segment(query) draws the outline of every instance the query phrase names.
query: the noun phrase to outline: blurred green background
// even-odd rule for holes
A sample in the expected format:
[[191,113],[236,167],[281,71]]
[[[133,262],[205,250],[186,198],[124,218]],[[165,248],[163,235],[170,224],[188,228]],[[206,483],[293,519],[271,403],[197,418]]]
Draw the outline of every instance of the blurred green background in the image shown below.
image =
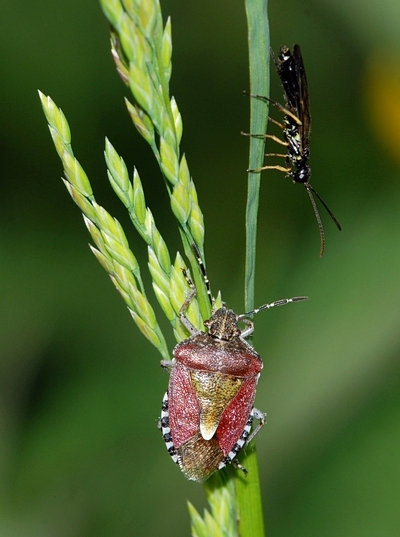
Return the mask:
[[[181,246],[161,177],[149,149],[132,126],[123,102],[126,90],[116,74],[109,52],[109,29],[96,0],[3,2],[1,22],[1,119],[0,300],[0,535],[7,537],[189,536],[186,498],[201,509],[204,503],[203,487],[186,481],[169,458],[156,425],[168,379],[159,366],[159,353],[140,335],[117,292],[87,246],[89,238],[80,214],[61,183],[61,165],[53,147],[37,94],[39,88],[61,106],[70,123],[74,152],[91,179],[97,200],[124,224],[131,246],[144,267],[147,253],[107,181],[103,153],[106,134],[132,170],[135,163],[143,182],[148,203],[173,254]],[[257,439],[267,532],[271,537],[396,536],[400,535],[400,212],[400,4],[392,1],[274,0],[270,4],[272,48],[300,42],[308,74],[313,122],[311,152],[312,182],[342,224],[341,234],[321,209],[327,243],[324,259],[318,259],[319,241],[317,225],[306,192],[276,171],[263,175],[259,227],[256,304],[307,293],[309,302],[261,314],[256,320],[255,346],[265,361],[256,406],[268,413],[268,424]],[[221,288],[225,301],[238,312],[243,312],[244,222],[248,141],[238,133],[248,129],[248,101],[241,96],[248,83],[246,23],[243,2],[188,2],[168,0],[162,3],[164,17],[171,14],[174,46],[172,88],[184,120],[183,145],[205,217],[207,266],[214,293]],[[272,97],[282,100],[277,75],[272,73]],[[157,309],[172,348],[170,329]]]

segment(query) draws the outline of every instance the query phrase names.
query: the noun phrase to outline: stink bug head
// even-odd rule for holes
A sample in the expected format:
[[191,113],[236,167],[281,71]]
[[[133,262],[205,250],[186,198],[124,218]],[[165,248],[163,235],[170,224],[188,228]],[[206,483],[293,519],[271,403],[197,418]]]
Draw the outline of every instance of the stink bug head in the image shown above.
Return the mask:
[[[264,423],[265,414],[253,407],[258,379],[263,365],[261,357],[244,338],[253,332],[253,324],[247,317],[260,311],[292,302],[307,299],[303,297],[281,300],[261,307],[245,314],[239,315],[224,306],[218,308],[204,324],[208,331],[203,332],[192,325],[186,315],[187,308],[196,295],[196,289],[186,274],[190,290],[179,312],[179,319],[191,335],[176,345],[173,352],[174,358],[170,364],[161,363],[170,373],[168,390],[164,396],[160,424],[166,446],[174,462],[178,464],[187,478],[199,482],[206,480],[212,473],[232,462],[246,473],[235,458],[241,449],[249,443]],[[209,286],[202,260],[198,258],[201,265],[208,291]],[[259,419],[259,423],[251,434],[253,418]],[[239,327],[238,322],[246,324],[242,331]]]
[[216,339],[229,340],[240,335],[241,331],[237,324],[237,316],[233,310],[228,309],[224,306],[223,306],[213,313],[212,317],[204,322],[204,324],[207,328],[210,336]]

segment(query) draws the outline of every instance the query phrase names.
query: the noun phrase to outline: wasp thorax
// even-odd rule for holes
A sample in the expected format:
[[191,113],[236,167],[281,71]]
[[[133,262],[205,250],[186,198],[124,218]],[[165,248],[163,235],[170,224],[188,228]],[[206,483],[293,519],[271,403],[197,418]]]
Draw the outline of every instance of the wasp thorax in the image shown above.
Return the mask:
[[235,337],[239,336],[241,332],[237,324],[237,317],[233,310],[228,309],[224,307],[222,307],[216,311],[209,320],[203,322],[208,329],[208,334],[214,338],[228,341]]

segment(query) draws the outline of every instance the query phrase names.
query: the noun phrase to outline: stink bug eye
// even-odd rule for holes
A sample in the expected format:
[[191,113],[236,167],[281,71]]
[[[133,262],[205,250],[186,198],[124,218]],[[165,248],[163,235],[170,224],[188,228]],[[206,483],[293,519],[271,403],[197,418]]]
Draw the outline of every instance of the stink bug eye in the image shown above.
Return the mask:
[[[279,300],[241,315],[223,306],[212,312],[211,318],[204,322],[208,332],[199,331],[186,316],[186,310],[196,295],[196,289],[184,269],[190,290],[179,312],[179,319],[191,335],[174,347],[172,362],[164,361],[160,364],[170,372],[169,386],[164,396],[159,426],[168,450],[174,462],[178,464],[186,477],[191,480],[203,482],[214,472],[232,462],[246,474],[246,470],[237,462],[236,455],[253,439],[265,422],[265,414],[253,407],[257,384],[263,364],[260,356],[244,338],[250,335],[254,328],[249,316],[270,308],[308,299],[304,296]],[[211,302],[213,304],[210,288],[205,268],[197,248],[193,247],[201,269]],[[251,433],[254,418],[259,422]],[[242,321],[246,326],[242,331],[238,325]]]
[[325,242],[325,235],[318,209],[313,194],[318,198],[340,231],[341,227],[337,219],[320,196],[310,184],[311,170],[308,164],[310,152],[311,120],[307,79],[303,59],[299,45],[295,44],[292,52],[285,46],[281,47],[277,58],[271,48],[271,55],[283,88],[285,102],[285,106],[265,96],[244,93],[249,96],[269,102],[284,114],[283,122],[281,123],[269,117],[269,121],[281,128],[283,132],[283,140],[274,135],[266,134],[256,134],[242,133],[242,135],[269,138],[287,149],[285,153],[266,153],[268,157],[285,158],[285,166],[279,165],[267,165],[260,168],[247,170],[253,172],[258,172],[269,169],[273,169],[283,172],[296,183],[303,184],[309,196],[316,218],[320,234],[321,245],[320,250],[320,256],[324,254]]

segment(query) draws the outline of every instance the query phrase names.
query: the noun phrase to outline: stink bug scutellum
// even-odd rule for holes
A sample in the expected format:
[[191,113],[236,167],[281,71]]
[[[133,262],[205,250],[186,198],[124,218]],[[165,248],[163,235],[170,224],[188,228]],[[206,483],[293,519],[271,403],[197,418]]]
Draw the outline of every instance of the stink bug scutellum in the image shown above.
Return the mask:
[[[173,361],[162,361],[161,365],[170,372],[169,387],[163,398],[161,418],[159,425],[169,453],[187,478],[201,483],[214,472],[232,462],[247,475],[247,471],[235,459],[238,452],[252,440],[264,423],[265,415],[253,406],[258,379],[263,365],[261,357],[245,339],[253,332],[254,328],[249,316],[270,308],[308,299],[304,296],[280,300],[241,315],[223,306],[212,313],[211,319],[203,322],[208,331],[204,332],[195,328],[186,315],[186,310],[196,294],[196,289],[184,270],[190,289],[187,297],[180,309],[179,318],[191,336],[174,347]],[[212,305],[211,293],[203,264],[198,249],[194,247],[204,278]],[[254,417],[260,421],[255,429],[250,433]],[[247,326],[241,330],[238,325],[239,321]]]
[[266,153],[267,157],[284,157],[286,166],[276,165],[269,165],[248,171],[258,172],[268,169],[274,169],[283,172],[296,183],[303,184],[310,198],[319,228],[321,244],[320,257],[324,254],[325,242],[325,236],[320,216],[313,194],[318,198],[340,231],[341,226],[329,208],[309,182],[311,175],[311,170],[308,164],[310,149],[311,121],[307,78],[299,44],[294,44],[292,53],[285,45],[281,47],[277,59],[271,48],[271,54],[284,91],[285,106],[267,97],[259,95],[248,95],[253,97],[268,101],[279,109],[284,115],[283,124],[269,117],[270,121],[282,129],[284,140],[269,134],[255,134],[241,133],[246,135],[269,138],[287,148],[287,154],[273,153]]

